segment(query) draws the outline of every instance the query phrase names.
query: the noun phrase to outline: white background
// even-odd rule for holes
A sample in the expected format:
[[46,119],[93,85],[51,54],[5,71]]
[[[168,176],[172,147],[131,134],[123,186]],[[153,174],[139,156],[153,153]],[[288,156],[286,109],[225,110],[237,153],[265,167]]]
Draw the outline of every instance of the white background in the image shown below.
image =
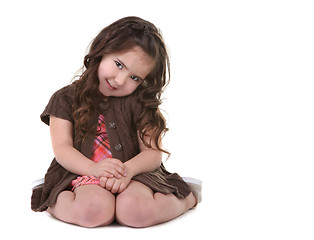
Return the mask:
[[[154,239],[169,238],[188,239],[192,237],[202,239],[313,239],[314,212],[313,173],[314,115],[313,111],[314,95],[314,9],[310,1],[267,1],[233,1],[229,0],[211,1],[163,1],[106,1],[92,0],[16,1],[12,0],[0,2],[0,27],[1,125],[1,174],[2,178],[0,204],[2,238],[55,239],[62,236],[75,238],[92,237],[100,239]],[[136,15],[152,22],[161,29],[170,51],[172,78],[165,95],[166,99],[162,107],[166,112],[170,131],[166,136],[165,147],[172,152],[171,158],[165,163],[168,170],[177,172],[183,176],[195,177],[203,180],[203,201],[197,209],[171,222],[147,229],[133,229],[115,225],[106,228],[86,229],[56,221],[45,213],[35,213],[30,210],[30,183],[44,175],[53,157],[50,143],[49,128],[40,122],[39,116],[53,93],[70,82],[77,70],[81,67],[88,45],[101,29],[119,18],[132,15]]]

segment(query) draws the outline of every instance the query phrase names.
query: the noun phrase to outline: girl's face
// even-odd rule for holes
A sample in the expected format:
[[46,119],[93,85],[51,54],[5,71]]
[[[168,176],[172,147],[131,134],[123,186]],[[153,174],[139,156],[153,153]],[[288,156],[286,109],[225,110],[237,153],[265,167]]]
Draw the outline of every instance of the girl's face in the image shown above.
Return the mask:
[[130,50],[125,51],[121,52],[104,55],[100,63],[98,70],[99,86],[99,90],[103,95],[107,96],[111,96],[120,97],[129,95],[135,91],[136,89],[142,82],[152,70],[154,66],[154,62],[152,58],[148,55],[139,47],[135,47]]

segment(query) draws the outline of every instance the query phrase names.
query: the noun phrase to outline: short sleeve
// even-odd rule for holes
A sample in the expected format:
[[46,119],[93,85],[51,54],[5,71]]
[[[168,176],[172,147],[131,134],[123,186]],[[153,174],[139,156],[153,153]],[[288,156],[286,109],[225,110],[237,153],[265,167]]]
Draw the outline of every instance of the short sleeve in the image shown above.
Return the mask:
[[74,123],[74,121],[72,117],[74,98],[75,90],[75,85],[71,84],[59,90],[53,94],[48,103],[45,109],[41,115],[40,116],[41,120],[46,124],[49,125],[50,121],[50,117],[51,115],[59,118],[67,120],[73,123]]

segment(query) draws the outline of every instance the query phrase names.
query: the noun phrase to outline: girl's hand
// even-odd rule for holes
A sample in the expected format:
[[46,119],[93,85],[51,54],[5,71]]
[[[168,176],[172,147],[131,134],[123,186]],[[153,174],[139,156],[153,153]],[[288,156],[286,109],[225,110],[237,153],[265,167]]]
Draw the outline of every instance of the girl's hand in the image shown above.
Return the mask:
[[89,168],[89,175],[94,176],[99,178],[102,177],[115,178],[119,179],[123,176],[124,177],[128,176],[127,175],[125,164],[120,161],[120,160],[113,158],[108,158],[97,163],[93,162],[91,164]]
[[124,191],[128,185],[130,183],[131,179],[130,177],[122,177],[119,179],[115,178],[101,177],[100,180],[100,186],[106,189],[112,193],[120,193]]

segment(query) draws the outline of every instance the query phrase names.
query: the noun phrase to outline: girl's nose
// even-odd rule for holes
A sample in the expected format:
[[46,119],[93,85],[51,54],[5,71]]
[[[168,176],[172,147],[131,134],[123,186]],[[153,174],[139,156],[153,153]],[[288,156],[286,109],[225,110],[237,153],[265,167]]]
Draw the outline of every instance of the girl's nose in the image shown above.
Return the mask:
[[118,84],[116,85],[123,86],[127,80],[127,76],[121,74],[115,78],[115,82]]

